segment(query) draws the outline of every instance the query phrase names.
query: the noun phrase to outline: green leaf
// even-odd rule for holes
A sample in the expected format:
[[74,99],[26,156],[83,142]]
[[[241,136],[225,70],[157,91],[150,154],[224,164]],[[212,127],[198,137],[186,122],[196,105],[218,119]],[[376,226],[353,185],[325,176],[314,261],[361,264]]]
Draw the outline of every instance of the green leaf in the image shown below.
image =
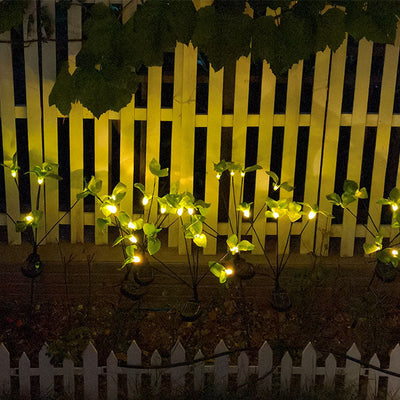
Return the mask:
[[150,223],[145,223],[143,226],[143,232],[144,232],[146,236],[152,236],[161,231],[163,229],[159,228],[157,229],[154,224]]
[[341,204],[343,207],[347,207],[350,204],[357,200],[357,197],[353,194],[349,192],[344,192],[341,197]]
[[46,178],[49,178],[54,179],[59,181],[62,180],[62,177],[56,174],[52,173],[47,173],[46,176]]
[[188,229],[192,234],[194,236],[201,234],[203,229],[203,225],[201,221],[197,219],[194,222],[189,225]]
[[398,203],[400,200],[400,190],[396,187],[392,189],[389,194],[389,199],[396,203]]
[[226,162],[225,160],[221,160],[221,161],[217,163],[213,163],[214,165],[214,171],[220,174],[222,174],[227,168]]
[[195,235],[193,239],[193,242],[199,247],[205,248],[207,245],[207,238],[205,234],[198,234],[200,235]]
[[267,175],[269,175],[272,179],[275,184],[278,184],[279,182],[279,178],[277,174],[271,171],[265,171]]
[[114,188],[112,192],[112,196],[111,197],[116,203],[120,203],[125,196],[127,190],[126,185],[122,184],[124,183],[119,182]]
[[142,194],[144,195],[146,194],[144,185],[140,183],[135,183],[134,186],[135,188],[139,189]]
[[68,115],[71,110],[71,104],[75,103],[76,99],[76,95],[75,82],[73,78],[70,74],[68,70],[68,63],[64,62],[53,87],[48,98],[49,106],[55,105],[61,113],[63,115]]
[[164,177],[168,176],[168,168],[161,169],[161,167],[159,163],[153,158],[150,163],[149,166],[150,172],[154,175],[158,177]]
[[253,165],[245,168],[244,171],[246,173],[254,171],[261,169],[263,168],[261,166],[256,164],[257,165]]
[[128,264],[133,263],[133,257],[127,257],[124,261],[124,262],[120,268],[121,269],[122,269]]
[[22,24],[24,15],[24,11],[27,6],[28,2],[27,0],[21,0],[17,1],[13,0],[4,0],[0,2],[0,33],[7,32],[5,31],[10,31],[13,27],[17,27]]
[[221,264],[214,261],[209,261],[208,266],[209,264],[209,269],[213,275],[215,275],[220,281],[220,283],[225,283],[227,278],[227,276],[225,272],[225,267]]
[[302,207],[301,206],[299,203],[292,201],[288,204],[288,214],[287,212],[288,217],[291,222],[294,222],[300,219],[302,215],[301,212]]
[[134,245],[130,245],[126,246],[125,251],[127,255],[128,256],[133,258],[133,257],[135,253],[136,248],[137,250],[137,246],[133,244]]
[[350,180],[345,180],[343,187],[343,190],[345,193],[354,195],[358,189],[359,185],[354,181]]
[[79,193],[76,195],[76,199],[78,200],[88,197],[86,196],[93,194],[90,191],[86,190],[82,191],[84,192]]
[[172,30],[177,41],[188,45],[191,39],[196,23],[197,16],[195,7],[191,0],[170,0],[169,5],[167,12],[166,18],[168,23]]
[[287,182],[284,182],[280,184],[280,187],[289,192],[292,191],[293,191],[294,187],[292,186]]
[[320,51],[324,51],[327,45],[334,53],[337,50],[344,40],[346,35],[345,12],[338,8],[331,8],[321,15],[317,16],[317,24],[316,29],[314,51],[316,52]]
[[278,205],[277,201],[276,201],[271,198],[267,197],[266,200],[266,204],[269,208],[273,209],[272,208],[279,206]]
[[112,245],[112,247],[116,246],[117,245],[123,241],[125,237],[123,236],[118,236],[114,241]]
[[103,230],[107,225],[111,224],[111,220],[108,216],[107,218],[97,218],[97,224],[100,230]]
[[138,218],[140,219],[137,219],[132,222],[135,228],[133,229],[135,230],[139,230],[143,229],[144,223],[143,218]]
[[251,251],[253,250],[255,246],[253,244],[246,240],[243,240],[239,242],[237,246],[239,251]]
[[131,219],[129,215],[124,211],[120,211],[117,217],[119,221],[122,226],[127,226],[129,223]]
[[101,180],[97,180],[93,175],[87,186],[87,189],[93,194],[98,194],[101,190],[102,185],[102,181]]
[[147,249],[150,255],[153,255],[159,251],[161,247],[161,243],[159,239],[151,236],[149,238],[148,236]]
[[230,249],[231,249],[237,246],[238,242],[238,239],[236,235],[234,234],[227,238],[226,242],[229,248]]
[[365,254],[371,254],[381,249],[380,248],[380,247],[374,243],[365,243],[364,242],[363,247]]
[[43,211],[39,210],[33,210],[31,213],[32,217],[33,215],[33,220],[31,224],[33,228],[37,228],[43,216]]
[[358,197],[360,199],[366,199],[368,198],[368,194],[366,188],[365,187],[361,188],[357,193],[356,191],[356,197]]
[[340,206],[341,204],[341,199],[339,195],[335,193],[331,193],[326,196],[327,200],[333,204],[333,205]]
[[24,232],[26,229],[28,225],[27,224],[25,221],[16,221],[15,228],[16,226],[16,232]]

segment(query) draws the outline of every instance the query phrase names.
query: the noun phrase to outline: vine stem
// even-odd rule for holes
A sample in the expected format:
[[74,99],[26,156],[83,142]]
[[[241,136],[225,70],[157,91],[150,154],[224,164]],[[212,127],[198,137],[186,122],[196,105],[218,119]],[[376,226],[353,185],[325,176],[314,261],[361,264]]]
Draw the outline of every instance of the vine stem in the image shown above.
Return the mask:
[[149,212],[148,210],[147,221],[146,221],[148,224],[150,217],[150,215],[152,207],[154,196],[156,184],[156,179],[154,178],[153,186],[152,195],[150,203]]
[[235,177],[231,175],[231,182],[232,190],[234,205],[235,218],[236,228],[236,235],[238,238],[239,240],[239,226],[237,210],[236,211],[237,205],[235,191],[234,178]]
[[[266,204],[264,203],[263,207],[259,210],[256,216],[252,221],[252,224],[254,224],[258,218],[260,214],[264,208]],[[246,236],[250,230],[251,228],[252,230],[252,226],[250,226],[247,230],[245,234]]]
[[[370,230],[366,224],[362,224],[365,229],[370,233],[373,238],[375,238],[376,235]],[[353,217],[357,219],[357,216],[347,207],[344,208],[353,216]]]
[[[283,262],[285,255],[289,242],[293,225],[293,223],[292,221],[289,230],[289,232],[287,238],[284,249],[279,266],[277,266],[278,275],[278,279],[285,265]],[[290,251],[289,249],[289,253],[290,255]]]

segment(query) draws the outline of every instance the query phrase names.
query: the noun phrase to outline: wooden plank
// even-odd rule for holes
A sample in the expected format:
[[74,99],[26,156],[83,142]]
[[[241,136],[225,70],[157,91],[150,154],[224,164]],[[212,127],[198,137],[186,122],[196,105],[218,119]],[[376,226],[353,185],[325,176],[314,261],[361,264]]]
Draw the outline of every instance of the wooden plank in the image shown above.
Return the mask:
[[0,343],[0,396],[5,396],[10,393],[11,389],[10,365],[10,355],[3,343]]
[[305,348],[302,353],[302,357],[301,366],[302,370],[300,383],[300,387],[303,392],[311,391],[315,384],[316,368],[316,352],[311,343],[309,343]]
[[247,352],[242,351],[239,356],[238,358],[238,362],[237,383],[238,393],[243,395],[247,393],[249,389],[248,388],[246,384],[248,383],[249,375],[249,359],[246,353]]
[[[367,400],[373,400],[377,398],[379,386],[379,377],[380,375],[378,371],[373,369],[374,368],[369,368],[368,371],[367,397]],[[369,362],[369,365],[379,368],[380,368],[380,362],[376,354],[376,352],[372,357]]]
[[[127,379],[128,399],[132,400],[139,397],[141,388],[141,372],[135,369],[132,369],[127,372]],[[140,366],[142,362],[141,360],[142,354],[140,349],[135,341],[133,341],[130,346],[127,352],[127,364],[134,366]]]
[[[325,132],[323,152],[321,172],[319,204],[320,209],[328,212],[332,212],[332,206],[326,198],[326,195],[334,191],[337,152],[341,111],[346,58],[347,38],[335,53],[332,54],[331,71],[330,70],[328,104],[326,115]],[[329,247],[329,235],[331,224],[330,219],[319,215],[317,223],[316,242],[315,248],[318,255],[328,255]]]
[[[227,390],[228,384],[228,377],[229,359],[229,355],[225,355],[216,358],[214,365],[214,388],[217,393],[223,393]],[[215,355],[222,353],[229,351],[228,350],[223,340],[221,340],[218,344],[215,349]]]
[[[354,98],[348,163],[347,174],[347,179],[352,180],[356,182],[360,182],[363,152],[369,88],[373,43],[363,38],[359,43]],[[348,257],[353,255],[356,224],[356,219],[348,212],[344,212],[343,217],[343,228],[340,253],[341,256]],[[357,214],[357,202],[348,206],[353,214]]]
[[[26,91],[27,122],[28,140],[29,162],[30,168],[37,165],[41,166],[43,161],[42,146],[42,133],[40,92],[39,71],[39,67],[37,35],[37,20],[36,5],[34,2],[31,10],[32,14],[25,13],[23,25],[23,30],[24,40],[34,40],[30,44],[24,48],[24,61],[25,69]],[[44,205],[43,186],[38,184],[38,180],[35,174],[30,174],[30,186],[31,210],[38,209],[44,211]],[[39,225],[37,231],[37,239],[43,237],[45,230],[44,220]],[[37,203],[37,195],[40,189],[40,196],[39,203]],[[33,17],[33,21],[29,19]]]
[[[387,395],[386,399],[388,400],[395,399],[399,399],[400,389],[400,378],[390,375],[388,376],[387,391]],[[400,347],[398,343],[392,351],[391,350],[389,365],[389,371],[397,373],[400,373]]]
[[272,386],[272,373],[271,371],[273,367],[273,354],[272,350],[267,341],[265,341],[261,347],[258,352],[258,372],[257,393],[260,397],[264,395],[271,390]]
[[[208,119],[207,134],[206,163],[205,190],[205,202],[212,204],[207,213],[207,222],[216,232],[218,225],[218,209],[219,187],[219,182],[216,178],[213,164],[220,161],[221,139],[222,109],[223,103],[223,78],[224,70],[222,69],[216,72],[210,64],[209,75]],[[207,246],[203,251],[204,254],[216,254],[217,248],[217,238],[207,237],[208,242]]]
[[[203,391],[204,385],[204,369],[205,363],[203,360],[202,362],[198,362],[194,364],[193,376],[194,386],[194,391],[195,393],[199,393]],[[194,358],[194,360],[198,360],[204,358],[204,354],[199,349]]]
[[[94,132],[95,136],[94,145],[94,153],[95,175],[97,179],[102,180],[102,185],[101,192],[97,195],[101,196],[109,194],[109,192],[113,189],[108,187],[109,173],[110,142],[109,123],[108,112],[106,112],[98,119],[96,118],[94,122]],[[96,223],[95,228],[95,244],[108,244],[108,231],[107,226],[101,231]],[[95,212],[95,221],[98,218],[105,218],[96,201]]]
[[[171,389],[172,394],[175,395],[182,393],[184,391],[185,383],[185,377],[187,370],[187,366],[183,366],[170,369]],[[171,364],[181,363],[186,361],[186,354],[185,350],[179,340],[178,340],[174,346],[171,351]]]
[[[357,394],[359,389],[360,369],[361,367],[359,363],[351,360],[352,359],[346,359],[345,370],[344,385],[345,389],[348,389],[349,393]],[[359,360],[361,359],[361,355],[355,343],[353,344],[346,354],[348,356],[354,359]]]
[[[181,139],[182,137],[182,110],[183,70],[184,45],[178,42],[175,49],[174,70],[174,91],[173,98],[172,121],[171,148],[170,178],[171,187],[180,181],[180,167],[182,147]],[[168,247],[178,247],[179,224],[175,223],[168,228]],[[169,223],[172,223],[176,217],[175,215],[171,215],[168,219]]]
[[107,400],[118,400],[118,361],[113,351],[112,350],[107,359]]
[[30,399],[31,390],[30,373],[30,361],[25,352],[24,351],[19,361],[18,367],[19,385],[19,394],[21,400]]
[[[264,171],[270,169],[271,152],[272,146],[273,124],[273,119],[275,96],[276,78],[266,61],[263,61],[262,81],[261,85],[260,114],[258,140],[257,163],[265,169],[256,171],[255,195],[254,202],[253,218],[255,218],[259,211],[265,206],[265,202],[268,192],[269,179]],[[265,246],[266,226],[266,221],[264,209],[254,223],[254,228],[262,244],[259,243],[257,238],[253,238],[252,242],[255,246],[253,254],[263,254],[263,247]]]
[[91,342],[90,342],[84,351],[82,355],[83,364],[84,396],[85,400],[98,400],[98,356],[97,351]]
[[54,371],[53,367],[50,362],[50,358],[48,354],[48,345],[44,344],[41,349],[39,353],[39,374],[40,390],[40,394],[43,398],[52,396],[54,389]]
[[[43,130],[44,158],[46,162],[58,164],[58,138],[57,109],[55,105],[50,107],[48,99],[56,78],[56,53],[55,28],[49,40],[42,43],[42,75],[43,105]],[[57,180],[51,179],[47,179],[45,187],[45,216],[46,214],[45,224],[46,232],[49,231],[56,222],[58,218],[59,202],[59,185]],[[56,16],[55,1],[46,1],[46,11],[54,27]],[[59,235],[59,231],[57,228],[52,230],[45,240],[48,242],[54,242],[58,241]]]
[[[151,371],[150,369],[151,390],[154,395],[156,395],[160,394],[161,388],[161,384],[162,374],[160,369],[152,369]],[[161,366],[162,362],[161,356],[157,350],[155,350],[152,355],[151,360],[151,366]]]
[[[303,66],[303,62],[301,61],[289,70],[287,89],[287,97],[285,117],[284,137],[282,159],[281,177],[281,182],[288,181],[293,187],[294,183],[296,155],[297,151],[297,144],[299,121],[300,102]],[[286,245],[289,232],[290,226],[290,221],[286,218],[277,220],[279,229],[278,238],[278,253],[283,254]],[[280,189],[280,199],[293,198],[293,192],[287,192]]]
[[[83,188],[83,162],[84,158],[83,149],[83,107],[79,102],[72,105],[69,117],[69,121],[70,173],[70,201],[71,205],[75,202],[77,194],[81,192]],[[69,41],[68,46],[68,54],[69,72],[73,73],[76,67],[75,58],[81,47],[81,43],[78,40],[82,38],[81,14],[82,6],[73,3],[68,11],[68,38],[76,41]],[[70,225],[71,235],[71,243],[84,243],[84,202],[82,201],[75,206],[71,212],[71,221]]]
[[[371,183],[369,211],[371,218],[379,225],[381,212],[381,206],[375,203],[377,200],[383,197],[388,154],[389,150],[392,120],[394,99],[395,95],[398,65],[399,51],[399,46],[386,45],[384,64],[383,70],[378,122],[376,138],[373,169]],[[398,231],[398,229],[391,228],[391,239]],[[369,220],[367,225],[370,230],[374,229],[371,221]],[[370,234],[365,238],[369,242],[373,240]]]
[[290,391],[291,382],[292,370],[292,359],[290,356],[288,352],[286,352],[283,357],[281,361],[281,367],[280,384],[280,388],[281,392],[285,393]]
[[[318,194],[321,166],[321,152],[323,147],[324,127],[329,73],[331,52],[328,47],[324,52],[320,52],[316,53],[312,100],[311,117],[309,135],[304,194],[304,202],[308,203],[311,205],[318,203]],[[300,253],[304,254],[314,251],[314,243],[316,224],[316,219],[303,218],[302,224],[303,228],[308,223],[307,227],[304,231],[301,237],[300,248]],[[306,212],[310,211],[306,208]]]
[[68,359],[64,359],[63,362],[63,389],[68,398],[73,398],[75,391],[74,367],[74,364],[72,360]]
[[325,365],[324,384],[324,388],[329,391],[334,389],[335,384],[335,380],[337,363],[335,358],[332,353],[329,353],[329,354],[325,361]]
[[[12,157],[17,151],[16,136],[15,113],[15,107],[12,60],[11,39],[10,32],[0,34],[0,100],[2,141],[3,153],[3,163],[8,164],[12,161]],[[20,214],[19,194],[13,178],[9,170],[4,168],[5,188],[6,212],[15,219],[18,219]],[[11,219],[7,218],[7,238],[9,244],[21,244],[21,234],[16,232],[15,226]]]

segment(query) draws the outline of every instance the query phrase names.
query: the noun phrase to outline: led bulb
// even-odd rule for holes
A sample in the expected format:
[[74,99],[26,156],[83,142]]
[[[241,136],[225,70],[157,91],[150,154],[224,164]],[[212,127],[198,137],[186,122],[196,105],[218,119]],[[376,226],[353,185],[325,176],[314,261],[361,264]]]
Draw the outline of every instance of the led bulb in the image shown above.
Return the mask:
[[32,215],[27,215],[25,218],[25,220],[29,223],[33,222],[34,219]]
[[279,214],[278,213],[274,211],[273,214],[273,216],[276,220],[279,216]]
[[194,211],[194,209],[192,208],[188,208],[188,210],[187,210],[189,215],[193,215]]
[[225,271],[226,275],[228,275],[228,276],[233,274],[233,270],[231,268],[227,268]]
[[398,205],[396,204],[392,204],[392,209],[393,211],[397,211],[398,209]]
[[16,178],[17,174],[15,170],[12,170],[11,172],[11,176],[14,178]]
[[179,208],[177,211],[177,214],[180,216],[182,216],[183,212],[183,208]]
[[242,171],[241,173],[241,177],[244,177],[245,176],[245,172]]
[[356,190],[355,195],[356,197],[360,197],[361,195],[361,191],[360,190]]
[[230,249],[231,253],[234,254],[238,253],[239,251],[238,247],[236,246],[231,248]]
[[234,176],[235,174],[234,170],[233,172],[232,170],[230,173],[231,176]]
[[218,173],[216,176],[217,179],[219,180],[221,176],[222,175]]
[[393,249],[391,253],[392,253],[392,256],[397,257],[399,253],[398,250],[394,249]]
[[243,210],[243,215],[245,218],[249,218],[250,216],[250,211],[248,209],[244,209],[246,210]]
[[110,204],[106,206],[106,208],[111,214],[115,214],[117,211],[117,207],[113,205],[110,205]]
[[164,214],[166,212],[166,208],[165,207],[161,207],[160,210],[161,214]]
[[129,240],[133,243],[137,243],[137,238],[136,237],[132,235],[132,236],[129,237]]
[[143,197],[142,202],[143,205],[146,206],[148,204],[149,200],[147,197]]
[[132,222],[129,222],[128,224],[128,228],[130,229],[134,229],[132,230],[136,229],[136,225]]
[[114,200],[116,199],[114,194],[113,196],[112,194],[111,199]]
[[310,220],[314,218],[315,218],[316,214],[314,211],[310,211],[308,215],[308,217]]
[[38,178],[38,184],[41,185],[43,184],[44,180],[43,178]]
[[273,190],[276,191],[279,189],[279,186],[275,184],[273,187]]
[[141,260],[139,256],[134,256],[133,259],[134,264],[135,263],[139,263]]

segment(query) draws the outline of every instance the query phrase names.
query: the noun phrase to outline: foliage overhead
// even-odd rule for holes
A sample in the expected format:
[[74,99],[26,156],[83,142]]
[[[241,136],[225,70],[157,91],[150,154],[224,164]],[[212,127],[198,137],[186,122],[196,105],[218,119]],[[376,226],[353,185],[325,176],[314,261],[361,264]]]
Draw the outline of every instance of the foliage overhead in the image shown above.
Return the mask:
[[[279,75],[285,73],[295,64],[328,47],[333,51],[337,50],[348,33],[357,41],[363,38],[380,43],[394,43],[397,23],[400,16],[400,0],[394,0],[248,0],[247,5],[245,0],[214,0],[213,4],[196,10],[192,0],[148,0],[138,6],[136,13],[123,25],[117,8],[100,3],[88,8],[88,18],[83,27],[84,44],[76,59],[77,68],[71,76],[66,67],[61,70],[50,97],[50,104],[55,104],[64,115],[71,110],[71,104],[78,100],[98,117],[107,110],[119,110],[129,102],[138,85],[138,73],[142,67],[162,65],[165,52],[172,52],[177,42],[187,44],[191,43],[204,54],[215,70],[232,65],[242,56],[248,56],[251,51],[253,60],[267,60],[274,74]],[[21,23],[28,1],[0,0],[0,34]],[[75,3],[69,0],[62,0],[61,4],[65,9]],[[253,17],[249,17],[249,6],[252,10]]]

